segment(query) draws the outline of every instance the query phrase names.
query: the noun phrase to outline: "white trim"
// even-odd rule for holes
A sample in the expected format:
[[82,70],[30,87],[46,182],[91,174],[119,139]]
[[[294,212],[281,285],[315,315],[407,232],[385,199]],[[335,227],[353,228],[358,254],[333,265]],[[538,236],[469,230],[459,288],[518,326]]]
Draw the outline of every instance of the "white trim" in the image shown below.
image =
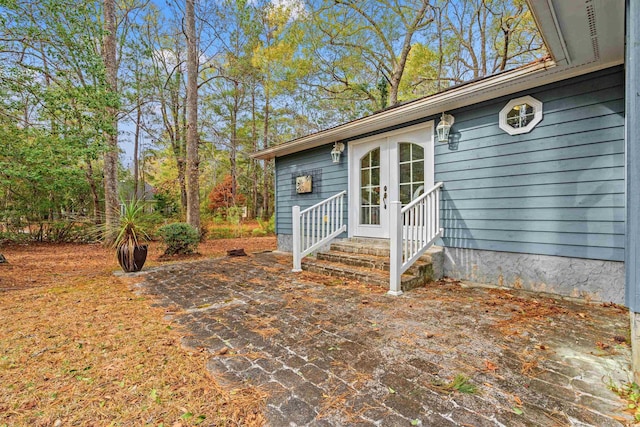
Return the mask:
[[383,138],[389,138],[393,137],[417,130],[429,128],[429,127],[434,128],[434,120],[430,120],[421,123],[405,127],[399,128],[394,130],[381,133],[363,138],[358,138],[353,140],[349,142],[348,146],[364,143]]
[[553,0],[547,0],[547,4],[552,18],[556,33],[557,33],[560,45],[563,52],[564,57],[568,65],[571,65],[571,60],[564,36],[561,29],[558,19],[556,11],[552,3]]
[[[528,95],[522,97],[516,98],[509,101],[501,110],[499,114],[499,126],[502,130],[511,135],[516,135],[530,132],[543,118],[543,103],[540,101]],[[532,121],[525,126],[520,128],[516,128],[510,125],[507,121],[507,117],[514,107],[524,104],[530,105],[534,110],[534,116]]]
[[[355,155],[355,151],[365,145],[378,142],[382,148],[381,155],[386,152],[389,164],[387,171],[389,176],[383,179],[389,181],[384,184],[381,170],[381,186],[387,185],[388,189],[387,208],[387,214],[392,202],[399,200],[399,175],[397,142],[403,135],[413,133],[417,131],[424,131],[424,135],[415,141],[405,141],[422,144],[425,149],[425,187],[430,187],[434,184],[435,174],[434,121],[430,120],[425,122],[410,126],[351,141],[347,146],[349,163],[348,168],[348,225],[348,237],[370,235],[355,232],[360,228],[366,229],[367,225],[359,225],[358,220],[360,213],[360,190],[358,186],[360,173],[360,159]],[[383,233],[376,237],[386,238],[389,230],[386,220],[381,220],[380,227],[371,226]],[[381,166],[384,159],[381,158]]]

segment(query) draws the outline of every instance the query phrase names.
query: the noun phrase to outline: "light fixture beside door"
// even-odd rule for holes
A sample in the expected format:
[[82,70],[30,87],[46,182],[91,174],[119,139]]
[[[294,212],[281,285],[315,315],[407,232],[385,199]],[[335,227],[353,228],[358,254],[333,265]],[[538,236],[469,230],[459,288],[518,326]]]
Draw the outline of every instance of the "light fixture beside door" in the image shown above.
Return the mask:
[[451,115],[443,112],[439,123],[436,128],[437,137],[439,142],[444,143],[449,143],[449,138],[450,130],[452,126],[456,119]]
[[335,142],[333,148],[331,152],[331,155],[333,163],[339,163],[340,161],[341,154],[344,150],[345,146],[344,143]]

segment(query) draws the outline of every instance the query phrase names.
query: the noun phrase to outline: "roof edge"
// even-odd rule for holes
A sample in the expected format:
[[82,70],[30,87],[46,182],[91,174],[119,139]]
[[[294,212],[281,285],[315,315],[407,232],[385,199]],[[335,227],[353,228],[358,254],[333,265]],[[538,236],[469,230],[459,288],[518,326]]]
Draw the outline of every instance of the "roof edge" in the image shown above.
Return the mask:
[[431,104],[439,104],[444,101],[464,95],[468,96],[469,92],[490,86],[502,84],[529,74],[545,70],[555,66],[555,62],[549,59],[516,69],[463,84],[457,87],[392,107],[346,123],[292,140],[251,154],[250,157],[262,160],[266,160],[342,140],[372,131],[378,130],[377,123],[385,123],[394,122],[399,119],[398,123],[391,123],[380,128],[391,126],[412,120],[407,118]]
[[593,63],[570,67],[557,66],[553,60],[547,59],[526,66],[471,82],[388,109],[324,130],[295,139],[251,154],[254,159],[267,160],[347,139],[384,129],[469,105],[561,80],[617,65],[620,63]]

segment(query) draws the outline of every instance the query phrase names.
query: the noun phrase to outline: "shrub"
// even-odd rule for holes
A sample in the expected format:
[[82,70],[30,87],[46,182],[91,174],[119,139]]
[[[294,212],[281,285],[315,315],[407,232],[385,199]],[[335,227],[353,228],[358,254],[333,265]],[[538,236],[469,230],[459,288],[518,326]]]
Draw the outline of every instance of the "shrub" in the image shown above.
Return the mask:
[[160,227],[158,230],[158,234],[167,247],[165,251],[165,255],[182,254],[189,254],[195,251],[200,240],[199,234],[195,228],[186,223],[173,223]]
[[275,214],[273,214],[268,221],[261,220],[260,218],[257,218],[257,220],[261,230],[265,233],[260,235],[270,235],[275,234]]
[[253,237],[263,237],[267,235],[267,231],[266,231],[262,228],[254,228],[251,233]]
[[209,201],[208,206],[209,210],[215,214],[225,217],[234,214],[229,212],[230,209],[236,206],[243,205],[247,198],[236,190],[236,195],[233,194],[232,189],[233,183],[231,175],[226,175],[222,182],[218,183],[210,192],[208,197]]

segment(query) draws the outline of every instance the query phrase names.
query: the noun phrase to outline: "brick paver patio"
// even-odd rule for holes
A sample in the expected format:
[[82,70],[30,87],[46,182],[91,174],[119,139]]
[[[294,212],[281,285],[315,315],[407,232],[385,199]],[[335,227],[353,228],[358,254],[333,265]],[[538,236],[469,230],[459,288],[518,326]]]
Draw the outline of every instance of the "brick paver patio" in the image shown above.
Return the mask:
[[[385,295],[384,289],[305,273],[291,274],[291,258],[266,252],[247,257],[216,259],[164,266],[146,273],[140,288],[155,295],[175,321],[185,327],[184,345],[206,349],[212,354],[207,368],[231,386],[242,383],[258,386],[268,393],[266,414],[271,426],[307,425],[318,426],[370,425],[387,426],[543,426],[570,425],[619,426],[631,417],[622,411],[625,405],[606,385],[628,380],[630,351],[626,343],[628,324],[627,311],[619,307],[572,302],[519,291],[469,287],[453,282],[439,282],[395,298]],[[453,387],[454,378],[464,376],[476,391],[466,394]]]

